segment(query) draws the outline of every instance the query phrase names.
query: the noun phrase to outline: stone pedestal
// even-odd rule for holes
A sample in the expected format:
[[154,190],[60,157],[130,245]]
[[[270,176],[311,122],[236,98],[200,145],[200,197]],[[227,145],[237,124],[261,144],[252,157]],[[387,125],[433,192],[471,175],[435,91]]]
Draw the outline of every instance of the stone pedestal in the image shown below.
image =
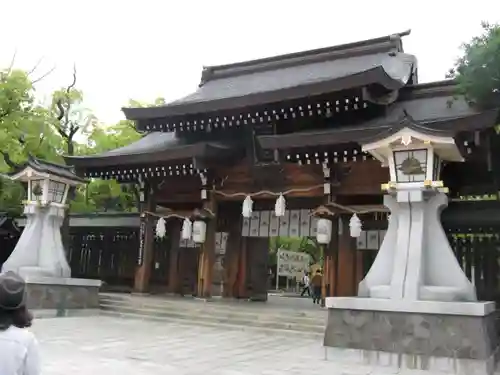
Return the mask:
[[34,202],[27,202],[24,212],[27,218],[26,226],[14,250],[2,267],[2,272],[11,271],[15,272],[24,278],[37,277],[46,277],[69,278],[71,273],[70,268],[67,262],[61,238],[60,228],[62,224],[65,213],[65,209],[63,205],[49,204],[44,206]]
[[388,229],[376,258],[372,266],[364,279],[359,285],[359,297],[367,297],[388,299],[449,301],[477,301],[475,288],[464,273],[454,255],[442,226],[440,217],[443,209],[447,206],[448,198],[445,194],[432,190],[424,190],[410,186],[406,189],[401,188],[395,195],[384,195],[384,205],[390,209],[391,213]]
[[84,279],[62,278],[34,277],[26,277],[27,301],[27,305],[29,309],[51,311],[56,315],[62,316],[67,315],[68,311],[83,309],[99,309],[99,289],[101,285],[101,281],[97,280]]
[[498,354],[499,340],[497,335],[495,306],[494,302],[448,302],[426,301],[408,301],[368,298],[335,297],[325,299],[328,310],[328,321],[324,338],[327,360],[362,364],[389,371],[396,371],[408,369],[425,370],[433,374],[480,375],[489,375],[493,374]]

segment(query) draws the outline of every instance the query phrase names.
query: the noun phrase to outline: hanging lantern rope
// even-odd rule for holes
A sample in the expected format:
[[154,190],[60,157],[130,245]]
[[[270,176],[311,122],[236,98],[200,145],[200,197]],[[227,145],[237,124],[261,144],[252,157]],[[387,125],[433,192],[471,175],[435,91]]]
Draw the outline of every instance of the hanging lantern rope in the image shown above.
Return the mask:
[[[250,218],[253,211],[253,201],[252,197],[261,196],[272,196],[277,197],[275,205],[275,214],[279,217],[285,215],[286,207],[286,203],[285,196],[296,193],[305,193],[319,189],[323,189],[324,184],[319,184],[304,188],[297,188],[291,189],[281,192],[275,192],[268,190],[263,190],[251,193],[245,192],[227,193],[217,190],[212,190],[213,193],[229,198],[245,197],[242,209],[242,216],[246,218]],[[175,217],[183,220],[182,235],[182,239],[190,239],[192,232],[192,225],[191,221],[188,217],[173,213],[166,215],[162,215],[152,212],[146,211],[143,213],[159,218],[156,228],[156,235],[161,238],[165,236],[166,232],[165,223],[166,219]],[[357,210],[351,207],[342,205],[338,203],[331,201],[327,205],[333,206],[345,211],[353,214],[351,221],[356,224],[361,222],[358,215],[380,212],[380,209]],[[205,208],[206,211],[213,216],[216,215],[209,209]],[[352,234],[358,233],[355,229]]]
[[[158,219],[155,232],[158,238],[164,238],[166,234],[166,219],[175,218],[182,219],[183,223],[181,231],[181,237],[183,240],[190,239],[192,234],[192,223],[189,217],[188,217],[173,213],[166,215],[162,215],[148,211],[144,211],[143,213],[149,215],[159,218]],[[212,215],[215,216],[210,209],[204,209]]]

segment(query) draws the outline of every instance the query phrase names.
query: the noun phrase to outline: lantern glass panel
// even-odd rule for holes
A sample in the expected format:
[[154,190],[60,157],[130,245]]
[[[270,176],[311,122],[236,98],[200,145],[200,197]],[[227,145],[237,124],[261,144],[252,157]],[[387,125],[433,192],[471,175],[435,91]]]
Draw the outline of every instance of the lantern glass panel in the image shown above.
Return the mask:
[[427,161],[428,153],[427,149],[419,149],[415,150],[410,150],[394,151],[394,163],[397,181],[398,183],[413,182],[422,182],[426,180],[427,166]]
[[49,184],[48,196],[48,200],[55,203],[63,203],[64,194],[66,186],[66,184],[54,181],[50,181]]
[[36,201],[42,198],[43,192],[44,181],[42,180],[32,180],[29,182],[31,185],[31,196],[28,198],[32,201]]

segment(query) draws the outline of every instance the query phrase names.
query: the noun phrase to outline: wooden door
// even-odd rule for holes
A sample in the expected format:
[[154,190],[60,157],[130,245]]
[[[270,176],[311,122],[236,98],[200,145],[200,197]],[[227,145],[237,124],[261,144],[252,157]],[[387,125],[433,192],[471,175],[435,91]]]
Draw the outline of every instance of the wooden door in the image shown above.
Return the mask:
[[199,247],[184,247],[179,249],[178,266],[178,278],[179,282],[178,287],[179,288],[178,293],[182,295],[196,295],[197,285],[198,260],[199,256]]
[[247,237],[246,262],[246,288],[249,299],[257,301],[267,301],[269,284],[268,262],[269,258],[269,238]]

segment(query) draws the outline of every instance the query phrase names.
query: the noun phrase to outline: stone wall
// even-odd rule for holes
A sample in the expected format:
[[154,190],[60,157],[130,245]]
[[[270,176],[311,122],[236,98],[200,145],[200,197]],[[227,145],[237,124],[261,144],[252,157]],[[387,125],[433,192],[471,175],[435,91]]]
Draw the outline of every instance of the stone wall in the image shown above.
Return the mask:
[[27,281],[27,304],[29,309],[54,309],[58,310],[75,309],[95,309],[99,308],[99,282],[94,280],[88,280],[68,279],[75,282],[55,283],[57,282],[43,282]]
[[424,313],[398,312],[340,309],[328,309],[328,321],[324,339],[324,345],[330,347],[366,350],[402,354],[409,354],[430,357],[444,357],[485,360],[496,354],[499,343],[495,321],[497,317],[495,313],[484,316],[467,316]]

